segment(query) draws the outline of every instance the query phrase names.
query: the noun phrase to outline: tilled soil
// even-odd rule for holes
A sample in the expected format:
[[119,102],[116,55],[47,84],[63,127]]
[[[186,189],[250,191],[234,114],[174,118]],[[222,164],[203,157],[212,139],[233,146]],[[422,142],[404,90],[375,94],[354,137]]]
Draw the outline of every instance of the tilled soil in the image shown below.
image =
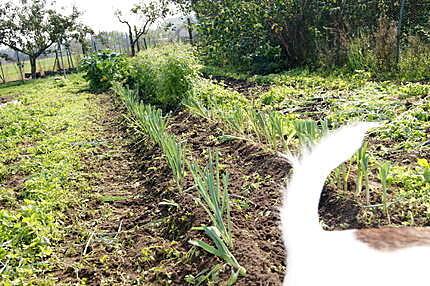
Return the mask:
[[[85,281],[90,285],[187,285],[187,275],[195,275],[221,261],[200,249],[194,248],[189,244],[189,239],[202,239],[208,241],[202,234],[190,228],[203,224],[210,225],[206,212],[195,202],[196,192],[189,189],[192,185],[190,175],[185,180],[184,191],[179,191],[173,182],[171,173],[159,148],[146,140],[135,137],[133,131],[126,128],[123,118],[123,112],[108,95],[100,95],[96,103],[105,108],[105,116],[98,119],[100,138],[96,151],[84,158],[90,183],[88,194],[84,194],[83,202],[68,214],[69,231],[61,247],[62,257],[58,257],[58,268],[55,272],[61,283],[67,284]],[[225,141],[221,127],[216,123],[194,116],[185,111],[180,111],[169,118],[169,130],[186,144],[188,158],[205,165],[209,148],[218,152],[223,169],[230,174],[230,192],[232,203],[234,253],[240,264],[247,269],[247,275],[239,279],[236,285],[281,285],[285,270],[285,254],[279,228],[278,210],[281,204],[281,191],[291,167],[285,160],[255,145],[242,141]],[[321,204],[321,215],[330,229],[344,222],[349,226],[357,226],[355,209],[346,201],[328,194],[324,195]],[[230,270],[226,267],[220,277],[227,278]]]

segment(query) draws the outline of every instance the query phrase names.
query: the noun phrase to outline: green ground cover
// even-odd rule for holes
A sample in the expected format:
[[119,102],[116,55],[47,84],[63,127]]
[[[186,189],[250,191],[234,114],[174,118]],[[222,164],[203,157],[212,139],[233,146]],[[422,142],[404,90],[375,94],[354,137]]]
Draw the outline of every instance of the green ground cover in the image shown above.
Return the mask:
[[44,285],[54,283],[48,274],[56,258],[55,248],[57,242],[64,236],[65,211],[76,202],[81,192],[86,190],[87,182],[82,178],[83,170],[81,156],[91,151],[97,135],[90,117],[96,116],[99,111],[90,101],[93,95],[80,91],[82,81],[79,76],[72,76],[67,79],[58,80],[50,79],[31,81],[21,85],[8,85],[0,87],[0,99],[3,104],[0,108],[0,275],[1,285]]

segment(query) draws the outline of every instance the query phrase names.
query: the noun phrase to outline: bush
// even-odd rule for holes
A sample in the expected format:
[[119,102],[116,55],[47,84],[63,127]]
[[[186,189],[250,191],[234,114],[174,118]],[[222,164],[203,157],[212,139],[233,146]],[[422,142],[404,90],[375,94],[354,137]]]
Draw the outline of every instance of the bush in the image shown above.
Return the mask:
[[430,45],[425,43],[417,37],[408,37],[408,43],[409,47],[402,52],[400,57],[399,68],[400,78],[403,80],[426,80],[430,79]]
[[183,99],[187,98],[192,91],[195,80],[199,75],[200,66],[192,47],[187,45],[168,45],[161,48],[154,48],[148,49],[139,54],[133,61],[132,65],[133,67],[131,77],[132,87],[138,90],[140,99],[146,103],[156,105],[167,111],[177,108]]
[[91,55],[84,58],[81,63],[81,70],[85,73],[84,78],[89,81],[90,89],[96,91],[105,91],[112,87],[112,83],[116,81],[120,82],[126,80],[130,71],[129,63],[125,55],[106,50]]
[[376,57],[372,49],[370,44],[372,41],[370,36],[366,35],[363,35],[351,40],[349,43],[347,51],[347,61],[346,61],[348,69],[353,72],[359,70],[376,71],[376,67],[377,63]]

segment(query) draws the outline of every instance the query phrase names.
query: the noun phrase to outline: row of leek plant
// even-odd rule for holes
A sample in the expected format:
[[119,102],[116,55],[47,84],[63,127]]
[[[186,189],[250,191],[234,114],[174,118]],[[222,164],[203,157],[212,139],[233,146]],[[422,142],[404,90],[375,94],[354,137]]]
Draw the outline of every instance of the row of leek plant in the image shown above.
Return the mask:
[[148,104],[143,104],[139,102],[137,92],[131,89],[120,87],[115,87],[116,91],[120,96],[124,103],[128,111],[133,116],[129,118],[137,128],[137,131],[143,133],[144,136],[147,136],[160,147],[166,158],[168,164],[171,170],[178,189],[182,189],[183,182],[185,175],[185,167],[186,163],[184,150],[184,146],[180,143],[178,143],[175,137],[167,132],[166,127],[167,126],[165,117],[162,115],[162,111]]
[[[142,135],[148,137],[160,147],[165,156],[179,190],[182,190],[184,178],[186,174],[186,168],[187,166],[194,180],[194,188],[197,189],[198,196],[196,200],[206,211],[211,221],[212,226],[204,226],[192,228],[195,230],[204,231],[207,236],[212,240],[213,246],[200,240],[190,240],[191,244],[204,250],[220,258],[234,269],[227,284],[230,285],[234,284],[240,275],[246,275],[246,270],[239,263],[232,253],[233,246],[232,231],[232,225],[230,213],[230,200],[228,192],[228,174],[221,175],[218,156],[209,150],[209,161],[208,165],[202,168],[197,163],[188,161],[185,154],[185,146],[177,141],[174,135],[170,134],[167,130],[166,117],[163,116],[161,110],[146,104],[140,103],[138,99],[137,93],[133,90],[122,87],[116,86],[115,91],[120,96],[126,107],[131,117],[128,118]],[[218,268],[217,264],[214,268]]]
[[[193,113],[212,121],[221,121],[224,127],[224,131],[230,134],[228,137],[238,139],[242,139],[266,146],[273,151],[281,151],[287,153],[291,153],[291,148],[299,145],[308,146],[314,142],[328,130],[327,122],[323,122],[319,125],[316,121],[312,120],[291,119],[274,110],[260,110],[254,107],[251,102],[245,102],[238,100],[232,96],[231,100],[238,104],[232,104],[228,105],[220,103],[216,94],[212,93],[201,96],[198,93],[188,98],[184,101],[184,105]],[[225,100],[229,100],[228,95],[223,95]],[[205,88],[203,85],[199,88]],[[211,92],[212,90],[206,87]],[[217,90],[212,91],[217,93]]]

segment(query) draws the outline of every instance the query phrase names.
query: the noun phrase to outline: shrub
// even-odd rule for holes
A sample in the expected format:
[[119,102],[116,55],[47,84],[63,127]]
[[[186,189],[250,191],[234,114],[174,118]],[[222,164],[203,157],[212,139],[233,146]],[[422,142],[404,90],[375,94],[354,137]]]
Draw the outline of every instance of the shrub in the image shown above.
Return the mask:
[[161,48],[153,48],[146,50],[138,55],[133,61],[133,71],[131,76],[133,87],[139,91],[140,99],[147,103],[156,105],[167,111],[177,108],[183,99],[187,98],[192,91],[195,80],[199,76],[200,65],[194,53],[194,49],[190,46],[184,45],[168,45]]
[[363,35],[351,40],[348,45],[347,58],[347,67],[352,71],[362,70],[375,71],[376,69],[376,59],[375,55],[372,50],[370,43],[371,41],[371,37],[367,35]]
[[408,48],[402,51],[399,64],[399,68],[400,76],[402,80],[428,80],[430,77],[430,45],[425,43],[417,37],[412,37],[412,36],[408,38]]
[[105,91],[112,87],[112,83],[116,81],[120,82],[126,80],[130,71],[129,63],[127,59],[124,55],[107,50],[92,54],[84,58],[81,62],[81,69],[84,73],[84,78],[89,81],[90,89],[96,91]]

